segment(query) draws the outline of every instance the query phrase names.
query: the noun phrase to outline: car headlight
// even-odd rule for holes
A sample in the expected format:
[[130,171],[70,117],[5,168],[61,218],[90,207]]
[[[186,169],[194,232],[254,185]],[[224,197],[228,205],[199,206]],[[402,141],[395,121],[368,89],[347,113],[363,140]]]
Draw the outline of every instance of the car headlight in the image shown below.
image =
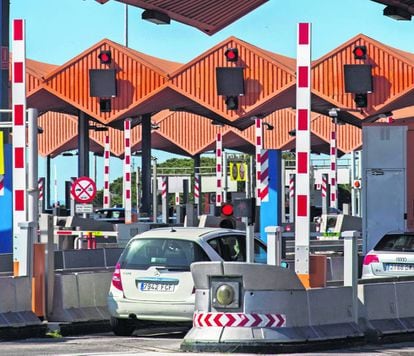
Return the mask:
[[224,284],[217,288],[216,293],[216,298],[218,303],[226,306],[232,303],[234,299],[235,292],[232,286],[231,286],[227,284]]
[[240,308],[240,289],[241,281],[234,279],[215,279],[214,276],[211,282],[211,289],[212,307],[217,308]]

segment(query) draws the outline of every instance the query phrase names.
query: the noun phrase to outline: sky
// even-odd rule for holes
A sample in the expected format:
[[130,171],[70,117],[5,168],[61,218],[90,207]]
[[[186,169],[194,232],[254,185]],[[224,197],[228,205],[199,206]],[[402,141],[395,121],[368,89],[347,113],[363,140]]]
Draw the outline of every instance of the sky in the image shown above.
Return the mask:
[[[172,21],[170,25],[157,25],[141,20],[142,9],[128,6],[128,46],[138,51],[161,58],[184,63],[188,62],[230,36],[234,36],[251,44],[269,51],[292,57],[296,57],[296,27],[298,22],[310,22],[312,26],[312,60],[315,60],[333,50],[354,36],[361,33],[390,46],[414,53],[414,21],[396,21],[382,15],[384,6],[369,0],[271,0],[212,36],[207,35],[200,31],[187,25]],[[26,19],[26,58],[61,65],[78,55],[104,38],[120,43],[125,45],[125,5],[113,0],[102,5],[93,0],[10,0],[10,19]],[[64,169],[72,158],[76,166],[75,158],[61,157],[52,162],[56,169],[59,185],[59,201],[63,199],[64,181],[74,174]],[[98,158],[96,175],[98,189],[102,188],[103,183],[102,162]],[[162,162],[172,156],[164,152],[157,151],[152,154]],[[45,160],[39,160],[39,175],[44,175]],[[113,158],[111,164],[121,166],[120,160]],[[93,158],[91,160],[91,177],[94,176]],[[118,178],[111,175],[111,180]],[[134,163],[140,165],[139,160]]]

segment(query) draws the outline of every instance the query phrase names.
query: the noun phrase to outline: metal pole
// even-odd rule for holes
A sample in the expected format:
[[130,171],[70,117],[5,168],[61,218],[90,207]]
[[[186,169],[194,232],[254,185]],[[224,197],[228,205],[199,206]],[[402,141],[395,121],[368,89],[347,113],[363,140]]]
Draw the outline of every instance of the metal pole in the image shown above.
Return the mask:
[[125,46],[126,47],[128,47],[128,6],[126,3],[125,5],[124,22],[125,26],[124,30]]
[[85,113],[80,111],[78,118],[78,148],[79,152],[78,159],[78,177],[86,176],[89,177],[89,118]]
[[153,221],[154,223],[157,222],[157,193],[158,189],[157,184],[157,159],[156,157],[152,157],[153,163]]
[[249,224],[249,218],[243,218],[243,220],[246,226],[246,262],[249,263],[254,263],[254,224]]
[[46,208],[49,209],[51,208],[51,157],[49,154],[46,158],[46,177],[45,192],[46,204]]
[[[38,222],[39,209],[38,204],[38,157],[37,122],[38,112],[36,109],[30,108],[28,111],[28,146],[29,150],[28,159],[28,220],[35,222],[35,226],[37,226]],[[36,229],[33,229],[34,236],[32,236],[32,241],[36,241]]]

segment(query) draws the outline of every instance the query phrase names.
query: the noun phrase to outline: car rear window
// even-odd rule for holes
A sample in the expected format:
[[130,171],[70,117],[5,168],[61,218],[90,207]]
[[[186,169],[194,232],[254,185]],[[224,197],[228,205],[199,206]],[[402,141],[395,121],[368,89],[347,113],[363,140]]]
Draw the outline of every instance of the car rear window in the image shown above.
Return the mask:
[[414,251],[414,235],[409,234],[405,234],[395,234],[385,235],[377,244],[373,250],[380,251]]
[[152,266],[162,266],[170,269],[174,268],[176,269],[189,271],[191,262],[211,261],[204,250],[196,243],[191,241],[165,238],[144,238],[134,240],[127,246],[120,258],[121,268],[128,269],[146,269]]

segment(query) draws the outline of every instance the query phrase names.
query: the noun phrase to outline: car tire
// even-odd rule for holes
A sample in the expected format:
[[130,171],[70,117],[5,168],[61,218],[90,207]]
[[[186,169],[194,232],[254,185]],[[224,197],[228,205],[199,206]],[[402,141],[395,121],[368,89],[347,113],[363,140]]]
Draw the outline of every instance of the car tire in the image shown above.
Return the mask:
[[122,319],[111,317],[110,321],[110,325],[114,334],[118,336],[131,336],[134,331],[136,327],[134,323],[129,320],[125,319]]

